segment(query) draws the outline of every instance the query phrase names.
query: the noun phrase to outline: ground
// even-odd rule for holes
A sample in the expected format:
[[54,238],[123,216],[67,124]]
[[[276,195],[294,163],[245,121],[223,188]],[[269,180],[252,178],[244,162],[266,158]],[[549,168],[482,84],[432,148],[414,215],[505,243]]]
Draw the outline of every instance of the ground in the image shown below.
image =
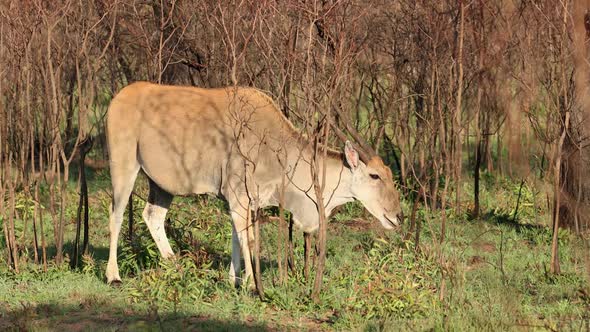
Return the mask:
[[[46,273],[28,259],[18,275],[4,267],[0,269],[0,330],[61,330],[65,331],[114,330],[120,331],[157,330],[233,331],[238,330],[365,330],[369,331],[422,330],[587,330],[590,326],[589,265],[587,247],[580,238],[566,230],[559,232],[562,274],[556,276],[549,273],[551,233],[548,227],[544,195],[528,187],[524,189],[519,212],[514,215],[519,185],[507,180],[487,179],[482,196],[483,216],[475,221],[469,217],[469,196],[465,196],[463,213],[447,210],[448,226],[444,243],[439,245],[441,213],[420,209],[416,218],[422,223],[418,249],[408,233],[408,223],[399,231],[387,232],[358,204],[348,204],[332,217],[329,227],[327,265],[322,294],[318,303],[308,299],[312,282],[306,282],[302,272],[303,257],[302,234],[295,231],[295,268],[286,281],[281,281],[277,262],[285,241],[275,220],[262,225],[262,266],[266,300],[262,301],[247,289],[235,289],[228,281],[231,229],[223,202],[211,197],[176,198],[170,213],[168,232],[174,249],[179,253],[175,261],[160,261],[156,248],[140,218],[146,187],[144,179],[136,186],[135,207],[136,224],[133,242],[128,242],[122,234],[119,258],[123,281],[119,288],[105,284],[104,273],[108,250],[107,206],[109,202],[107,174],[98,172],[90,177],[91,249],[80,270],[71,271],[68,265],[50,264]],[[67,219],[74,220],[76,205],[76,185],[72,182]],[[66,241],[70,243],[74,233],[74,224],[70,221]],[[469,193],[470,187],[466,182],[464,192]]]

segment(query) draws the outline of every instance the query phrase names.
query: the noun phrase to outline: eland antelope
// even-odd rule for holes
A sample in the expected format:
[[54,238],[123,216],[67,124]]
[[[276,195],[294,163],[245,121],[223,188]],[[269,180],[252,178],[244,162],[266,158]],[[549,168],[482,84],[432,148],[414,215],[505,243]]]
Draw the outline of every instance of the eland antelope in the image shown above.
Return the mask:
[[[258,207],[277,206],[282,197],[284,208],[291,212],[294,224],[307,233],[317,231],[319,224],[319,215],[316,207],[310,167],[313,149],[310,143],[280,112],[271,98],[257,89],[237,87],[213,89],[160,85],[138,81],[122,89],[111,102],[107,115],[107,129],[110,169],[113,193],[109,224],[110,232],[110,250],[106,273],[108,283],[120,282],[117,258],[117,244],[125,208],[139,171],[143,170],[149,180],[149,197],[142,215],[162,256],[169,257],[174,255],[165,233],[165,217],[174,196],[213,193],[227,201],[233,222],[230,276],[234,283],[239,284],[240,260],[242,254],[245,262],[245,280],[251,279],[252,271],[248,223],[252,200],[256,200]],[[391,171],[378,156],[368,154],[346,142],[343,152],[328,150],[324,159],[326,170],[324,201],[327,216],[335,207],[357,199],[387,230],[398,226],[401,221],[400,196],[394,185]]]

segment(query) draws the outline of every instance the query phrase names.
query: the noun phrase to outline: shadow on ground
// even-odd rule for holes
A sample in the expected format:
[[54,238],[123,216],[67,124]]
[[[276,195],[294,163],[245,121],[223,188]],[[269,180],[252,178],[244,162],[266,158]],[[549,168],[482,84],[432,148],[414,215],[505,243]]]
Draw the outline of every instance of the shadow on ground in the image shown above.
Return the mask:
[[505,213],[495,213],[492,209],[482,215],[481,219],[493,222],[498,225],[506,226],[514,229],[516,232],[521,233],[524,231],[544,231],[548,228],[546,226],[526,223],[521,223],[518,218],[515,219],[514,215],[509,214]]
[[76,306],[66,306],[56,303],[44,303],[33,306],[25,306],[17,310],[10,310],[0,309],[0,330],[7,331],[49,330],[54,331],[196,331],[278,331],[278,329],[255,323],[240,321],[224,321],[205,316],[176,314],[160,315],[156,313],[142,313],[123,308],[114,308],[105,303],[99,304],[92,304],[84,302]]

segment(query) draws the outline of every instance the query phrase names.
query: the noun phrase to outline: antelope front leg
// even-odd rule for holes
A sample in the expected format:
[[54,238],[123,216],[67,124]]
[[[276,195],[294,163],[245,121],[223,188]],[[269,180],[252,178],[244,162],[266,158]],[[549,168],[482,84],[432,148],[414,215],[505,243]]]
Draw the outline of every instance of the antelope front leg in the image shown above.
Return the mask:
[[239,287],[241,285],[241,281],[239,277],[241,270],[241,251],[239,238],[236,230],[235,225],[232,225],[232,249],[230,270],[229,274],[230,280],[234,285],[235,287]]
[[[245,208],[242,214],[235,211],[231,211],[234,227],[232,234],[232,265],[230,268],[230,279],[233,279],[235,284],[236,279],[240,285],[244,279],[248,285],[248,287],[254,289],[255,287],[253,280],[253,270],[250,247],[250,242],[253,238],[252,224],[247,221]],[[245,270],[245,274],[243,278],[236,278],[239,270],[239,252],[236,247],[238,243],[244,260]],[[237,242],[235,236],[237,233]]]

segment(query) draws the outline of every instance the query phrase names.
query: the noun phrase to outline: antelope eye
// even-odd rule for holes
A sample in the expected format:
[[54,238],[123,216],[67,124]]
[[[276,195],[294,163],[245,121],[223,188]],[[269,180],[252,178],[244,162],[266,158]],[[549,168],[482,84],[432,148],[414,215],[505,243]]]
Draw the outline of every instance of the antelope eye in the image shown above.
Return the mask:
[[375,180],[381,179],[379,178],[381,177],[377,174],[370,174],[370,177]]

